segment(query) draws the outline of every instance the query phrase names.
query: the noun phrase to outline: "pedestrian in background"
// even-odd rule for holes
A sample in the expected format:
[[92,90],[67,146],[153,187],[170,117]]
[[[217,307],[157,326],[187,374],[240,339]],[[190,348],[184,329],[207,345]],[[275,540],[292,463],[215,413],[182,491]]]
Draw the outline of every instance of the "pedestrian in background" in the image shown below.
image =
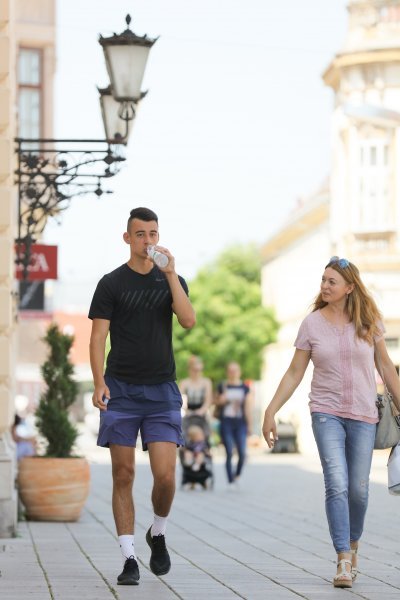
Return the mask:
[[24,418],[17,414],[15,414],[14,421],[11,430],[11,435],[16,445],[17,461],[26,456],[34,456],[36,453],[37,442],[36,437]]
[[387,352],[381,315],[373,299],[362,282],[357,267],[346,259],[333,256],[325,267],[318,295],[314,303],[312,311],[303,321],[294,344],[296,348],[293,359],[265,412],[263,433],[268,446],[272,448],[277,437],[275,414],[289,399],[300,383],[311,359],[314,367],[309,403],[313,430],[323,470],[325,485],[325,504],[330,533],[337,556],[337,572],[333,579],[333,586],[350,588],[357,575],[357,551],[363,529],[368,500],[369,479],[378,415],[376,404],[377,392],[374,365],[393,396],[396,404],[400,409],[400,384],[396,370]]
[[[157,214],[146,208],[136,208],[131,211],[123,238],[130,248],[130,258],[127,262],[102,278],[96,288],[89,313],[92,323],[90,346],[90,357],[95,387],[92,404],[100,410],[100,425],[98,445],[110,448],[113,480],[112,507],[121,550],[124,560],[124,568],[118,579],[119,585],[137,585],[140,577],[134,544],[134,507],[132,495],[134,476],[136,439],[139,429],[144,450],[148,450],[153,478],[152,500],[154,512],[153,524],[147,531],[146,540],[151,550],[150,569],[157,575],[165,575],[170,569],[170,559],[165,540],[166,525],[175,492],[176,447],[182,445],[181,416],[182,397],[176,384],[175,365],[172,347],[172,317],[174,312],[181,327],[190,328],[195,324],[195,314],[188,297],[188,290],[185,280],[176,274],[174,258],[166,248],[157,246],[159,238]],[[104,375],[105,345],[110,332],[111,347]]]
[[205,418],[212,403],[212,383],[210,379],[204,376],[203,372],[204,368],[204,364],[200,357],[193,355],[188,359],[188,377],[184,379],[178,384],[183,397],[183,406],[186,416],[198,415]]
[[[229,489],[233,489],[234,485],[239,483],[246,457],[247,436],[251,436],[252,426],[252,398],[249,386],[241,380],[241,368],[238,363],[232,361],[227,365],[226,372],[226,380],[218,384],[215,403],[219,414],[221,439],[226,452],[226,471]],[[232,464],[233,452],[236,447],[237,454],[237,463],[234,469]]]

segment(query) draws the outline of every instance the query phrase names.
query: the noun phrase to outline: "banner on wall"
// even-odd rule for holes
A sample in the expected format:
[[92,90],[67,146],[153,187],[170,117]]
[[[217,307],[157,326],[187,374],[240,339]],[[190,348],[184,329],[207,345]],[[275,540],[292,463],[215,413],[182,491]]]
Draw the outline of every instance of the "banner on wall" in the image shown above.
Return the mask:
[[[44,281],[48,279],[57,279],[58,277],[57,265],[58,251],[58,247],[54,245],[36,244],[32,244],[31,249],[31,263],[28,267],[28,274],[27,281]],[[16,266],[15,278],[19,280],[23,280],[23,271],[24,267],[21,263]],[[16,245],[15,247],[16,253],[23,254],[25,247]]]

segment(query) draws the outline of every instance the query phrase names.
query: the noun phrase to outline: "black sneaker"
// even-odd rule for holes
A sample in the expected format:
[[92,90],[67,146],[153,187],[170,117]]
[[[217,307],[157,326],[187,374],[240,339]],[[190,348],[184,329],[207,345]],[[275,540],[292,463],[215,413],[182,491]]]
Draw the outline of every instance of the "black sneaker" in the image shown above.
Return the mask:
[[151,571],[158,576],[167,574],[169,572],[171,565],[169,554],[166,547],[165,536],[161,534],[156,536],[151,536],[151,526],[146,534],[146,540],[151,550],[150,567]]
[[118,577],[116,582],[120,585],[138,585],[140,577],[138,565],[137,561],[132,557],[126,559],[122,573]]

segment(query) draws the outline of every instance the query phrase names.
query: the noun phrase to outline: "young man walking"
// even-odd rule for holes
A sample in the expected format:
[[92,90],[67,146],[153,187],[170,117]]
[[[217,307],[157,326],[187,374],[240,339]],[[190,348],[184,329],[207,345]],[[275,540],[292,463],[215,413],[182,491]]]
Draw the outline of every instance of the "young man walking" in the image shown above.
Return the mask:
[[[90,342],[90,357],[94,383],[93,405],[100,409],[100,426],[97,445],[110,448],[113,482],[112,507],[121,550],[124,560],[124,568],[118,579],[119,585],[137,585],[140,577],[134,543],[134,505],[132,492],[135,470],[135,450],[137,435],[140,429],[143,449],[148,450],[153,479],[152,501],[154,512],[154,522],[147,532],[146,540],[151,549],[150,568],[157,575],[165,575],[170,569],[170,559],[165,542],[166,523],[175,492],[176,447],[183,444],[181,429],[181,396],[176,383],[175,365],[172,347],[172,317],[174,312],[182,328],[192,328],[195,323],[195,314],[188,297],[188,289],[185,280],[176,274],[174,258],[167,249],[159,246],[158,217],[152,210],[140,207],[131,211],[123,238],[130,248],[129,261],[103,277],[98,284],[90,306],[89,317],[93,321]],[[146,249],[153,245],[168,257],[168,264],[161,269],[150,260]],[[106,339],[110,332],[111,346],[104,375],[104,366]]]

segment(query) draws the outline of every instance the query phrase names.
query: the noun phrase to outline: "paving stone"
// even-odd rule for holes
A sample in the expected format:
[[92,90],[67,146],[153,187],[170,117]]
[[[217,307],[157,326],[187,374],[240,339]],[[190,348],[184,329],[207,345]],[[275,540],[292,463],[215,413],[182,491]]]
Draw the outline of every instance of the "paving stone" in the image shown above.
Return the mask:
[[[337,599],[343,592],[332,587],[332,580],[335,570],[335,554],[331,545],[325,516],[323,482],[317,460],[294,455],[252,455],[244,471],[242,488],[234,492],[227,492],[222,454],[217,452],[214,461],[215,486],[213,491],[177,490],[166,536],[172,562],[171,573],[158,579],[149,569],[150,552],[144,536],[152,521],[151,494],[152,483],[147,455],[138,453],[135,493],[136,521],[135,544],[139,559],[141,578],[139,587],[118,586],[116,580],[123,563],[118,547],[111,508],[111,474],[106,453],[95,451],[96,461],[100,455],[105,464],[92,464],[91,493],[79,523],[20,523],[17,539],[0,540],[0,597],[5,600],[50,600],[49,582],[54,600],[173,600],[179,598],[183,600],[264,600],[269,597],[279,600],[324,600]],[[400,582],[398,534],[398,501],[387,493],[385,474],[386,454],[380,453],[374,456],[369,509],[359,554],[360,573],[349,595],[366,600],[394,600],[400,598]]]

